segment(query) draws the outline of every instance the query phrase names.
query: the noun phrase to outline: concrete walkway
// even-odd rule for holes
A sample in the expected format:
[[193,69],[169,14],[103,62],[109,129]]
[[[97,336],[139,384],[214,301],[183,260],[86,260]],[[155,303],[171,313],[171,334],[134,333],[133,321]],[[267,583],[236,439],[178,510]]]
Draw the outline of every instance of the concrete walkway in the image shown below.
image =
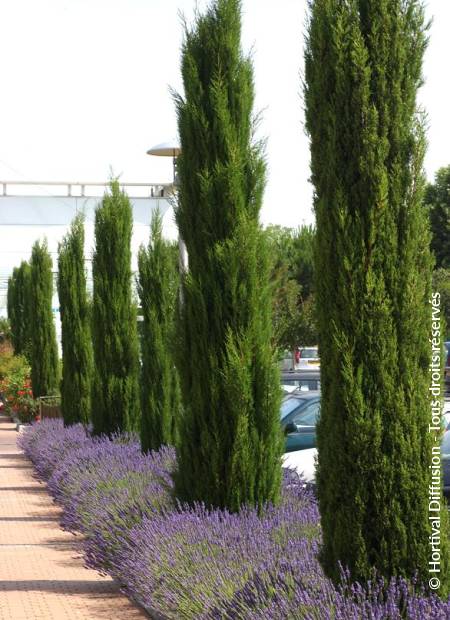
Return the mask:
[[0,620],[140,620],[149,617],[119,592],[116,584],[109,578],[100,576],[94,571],[84,568],[82,559],[76,549],[72,535],[59,529],[60,508],[55,506],[44,485],[34,478],[31,464],[18,449],[16,444],[17,436],[15,425],[9,422],[4,416],[0,416]]

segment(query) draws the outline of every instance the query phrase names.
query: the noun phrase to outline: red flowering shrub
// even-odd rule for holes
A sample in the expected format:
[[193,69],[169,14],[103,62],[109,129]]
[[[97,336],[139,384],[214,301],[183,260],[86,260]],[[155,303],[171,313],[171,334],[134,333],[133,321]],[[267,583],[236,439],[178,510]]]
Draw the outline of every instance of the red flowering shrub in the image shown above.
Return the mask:
[[0,366],[0,392],[2,396],[4,404],[3,409],[8,414],[17,416],[21,422],[30,422],[35,419],[38,412],[38,402],[33,397],[30,375],[30,368],[26,359],[21,356],[6,355],[1,357]]

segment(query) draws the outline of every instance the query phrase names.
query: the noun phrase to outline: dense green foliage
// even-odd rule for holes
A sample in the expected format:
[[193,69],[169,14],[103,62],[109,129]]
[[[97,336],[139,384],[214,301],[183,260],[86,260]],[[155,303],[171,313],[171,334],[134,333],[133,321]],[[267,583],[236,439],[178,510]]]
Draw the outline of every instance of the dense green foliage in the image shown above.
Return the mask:
[[129,199],[120,189],[118,181],[114,180],[96,211],[95,220],[95,249],[93,257],[93,279],[94,285],[92,315],[92,336],[94,351],[94,373],[92,399],[92,419],[95,434],[137,430],[139,426],[139,392],[138,377],[139,367],[136,310],[132,297],[131,251],[130,247],[132,231],[132,209]]
[[84,225],[82,216],[78,215],[72,223],[70,231],[59,245],[58,262],[58,288],[62,334],[61,338],[62,344],[63,360],[61,390],[61,411],[66,425],[80,422],[85,424],[89,421],[90,413],[93,361],[86,287],[86,276],[84,262]]
[[236,511],[244,504],[262,505],[267,500],[278,501],[281,475],[280,458],[282,447],[279,420],[280,391],[278,374],[271,345],[271,296],[267,244],[258,220],[265,180],[265,167],[261,145],[252,142],[254,127],[252,112],[254,93],[252,63],[240,50],[241,12],[239,0],[216,0],[204,15],[198,15],[192,30],[186,29],[182,53],[182,74],[186,96],[176,98],[182,153],[178,160],[180,186],[176,216],[181,236],[185,240],[189,259],[189,271],[182,282],[180,372],[184,409],[175,486],[181,500],[198,501]]
[[33,246],[30,262],[31,267],[30,276],[30,311],[29,316],[31,340],[31,353],[30,357],[32,386],[34,398],[56,394],[59,384],[59,365],[55,326],[52,309],[53,285],[52,260],[48,250],[46,241],[41,243],[37,241]]
[[437,268],[450,268],[450,165],[439,169],[436,174],[434,184],[429,184],[426,189],[425,193],[424,202],[429,212],[431,232],[432,233],[431,246],[433,252],[435,256]]
[[175,445],[177,441],[177,427],[180,417],[180,395],[178,375],[174,362],[175,348],[175,321],[176,305],[179,281],[176,248],[175,244],[165,241],[162,237],[162,218],[157,210],[152,216],[150,240],[147,248],[141,247],[138,256],[139,278],[138,287],[143,319],[142,337],[141,408],[141,443],[143,451],[157,450],[163,445]]
[[297,230],[273,225],[265,229],[270,249],[271,263],[271,279],[274,291],[273,298],[273,336],[275,344],[279,350],[288,349],[292,351],[297,345],[316,345],[318,340],[314,295],[314,252],[315,232],[313,226],[301,226]]
[[[349,567],[352,577],[367,580],[374,565],[384,574],[411,577],[417,569],[420,581],[427,582],[430,556],[428,498],[434,437],[427,429],[431,418],[429,383],[431,312],[431,260],[427,217],[422,205],[424,184],[422,166],[425,144],[421,120],[416,107],[416,92],[421,83],[422,60],[427,41],[422,4],[414,0],[316,0],[311,3],[305,59],[305,96],[307,127],[310,137],[317,226],[316,283],[322,382],[322,408],[317,433],[319,455],[317,479],[323,536],[322,562],[328,574],[338,579],[338,561]],[[447,514],[441,503],[441,593],[448,592],[449,579]]]
[[17,355],[23,355],[30,356],[31,348],[30,321],[30,305],[31,269],[28,262],[22,261],[21,266],[13,268],[13,272],[8,280],[7,303],[7,311],[11,329],[12,342]]

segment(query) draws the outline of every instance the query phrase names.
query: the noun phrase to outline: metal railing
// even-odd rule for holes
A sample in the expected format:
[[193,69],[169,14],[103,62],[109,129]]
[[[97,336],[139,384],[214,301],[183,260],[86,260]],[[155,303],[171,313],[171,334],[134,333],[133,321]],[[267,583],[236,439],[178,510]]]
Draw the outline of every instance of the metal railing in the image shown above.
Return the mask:
[[39,398],[39,414],[41,420],[46,419],[53,419],[62,418],[61,409],[61,396],[44,396]]
[[[109,182],[82,182],[52,181],[48,182],[38,181],[0,181],[1,191],[1,196],[8,197],[30,195],[28,194],[11,192],[16,187],[33,187],[42,189],[42,194],[36,194],[45,196],[50,193],[43,188],[63,188],[62,193],[58,194],[53,192],[51,196],[60,197],[100,197],[109,186]],[[121,189],[126,190],[130,197],[141,197],[135,196],[127,189],[139,188],[143,191],[146,187],[148,192],[143,192],[145,197],[163,197],[169,195],[173,190],[173,183],[119,183]],[[86,188],[101,188],[99,193],[86,193]]]

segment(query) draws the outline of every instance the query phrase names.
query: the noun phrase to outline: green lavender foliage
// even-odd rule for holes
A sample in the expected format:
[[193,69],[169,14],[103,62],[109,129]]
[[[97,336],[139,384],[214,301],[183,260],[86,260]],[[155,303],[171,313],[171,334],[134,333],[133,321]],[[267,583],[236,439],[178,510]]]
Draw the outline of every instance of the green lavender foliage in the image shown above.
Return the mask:
[[84,262],[84,217],[79,213],[72,223],[70,231],[59,245],[58,252],[58,289],[61,321],[63,362],[61,386],[61,408],[65,425],[80,423],[87,424],[90,418],[92,378],[93,364],[89,309],[87,300],[85,267]]
[[[385,575],[412,576],[417,569],[420,579],[428,583],[429,540],[428,493],[433,435],[427,431],[430,420],[429,381],[431,312],[430,305],[432,260],[430,256],[427,215],[422,206],[424,183],[422,168],[425,145],[423,125],[416,103],[416,93],[422,81],[422,60],[427,41],[422,3],[414,0],[312,0],[305,57],[305,97],[307,128],[311,141],[311,163],[317,223],[316,284],[322,381],[322,409],[317,434],[319,456],[317,480],[323,537],[322,562],[329,575],[338,579],[338,561],[348,566],[354,579],[368,579],[373,565]],[[441,505],[442,594],[448,592],[450,575],[447,514]]]
[[150,239],[147,249],[141,246],[138,257],[139,278],[138,288],[143,318],[142,352],[141,395],[141,443],[143,451],[157,450],[163,445],[175,445],[177,441],[177,427],[180,417],[180,396],[178,374],[174,364],[175,348],[175,315],[179,282],[176,254],[173,250],[174,244],[164,240],[162,236],[162,219],[158,210],[152,215]]
[[57,393],[59,384],[59,364],[55,325],[52,310],[53,285],[52,262],[46,240],[42,242],[36,241],[33,247],[30,262],[31,267],[30,276],[31,283],[30,290],[30,317],[31,351],[30,357],[32,386],[34,398]]
[[131,251],[130,247],[132,231],[132,208],[129,200],[125,193],[121,191],[117,180],[112,180],[110,186],[110,192],[106,193],[95,214],[95,249],[93,257],[93,280],[94,284],[92,318],[92,336],[94,352],[94,374],[92,398],[92,416],[94,434],[111,434],[117,431],[138,430],[140,413],[138,376],[139,368],[136,311],[132,296]]
[[23,261],[19,267],[15,267],[12,274],[8,280],[7,303],[7,311],[11,326],[12,341],[16,355],[21,355],[30,356],[31,344],[30,337],[30,298],[31,274],[29,262]]
[[281,474],[280,457],[282,450],[279,417],[280,393],[278,373],[271,344],[271,296],[267,245],[258,220],[265,180],[265,164],[262,152],[263,145],[253,141],[254,123],[252,112],[254,93],[252,62],[241,51],[241,8],[239,0],[216,0],[203,15],[197,15],[193,29],[186,28],[182,52],[182,73],[185,95],[176,98],[182,153],[177,162],[180,182],[176,219],[189,256],[189,270],[182,283],[180,360],[179,365],[184,409],[175,486],[178,497],[189,502],[202,501],[209,506],[225,507],[236,512],[244,503],[261,506],[265,501],[278,501]]

